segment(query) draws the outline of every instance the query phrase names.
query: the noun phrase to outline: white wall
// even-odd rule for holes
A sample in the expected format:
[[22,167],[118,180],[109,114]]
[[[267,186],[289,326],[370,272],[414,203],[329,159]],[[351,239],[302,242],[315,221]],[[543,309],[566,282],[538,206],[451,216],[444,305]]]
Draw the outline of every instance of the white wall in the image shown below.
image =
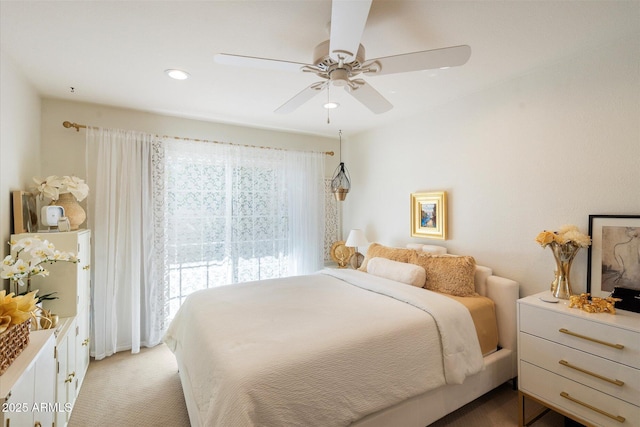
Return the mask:
[[[85,164],[85,130],[65,129],[61,123],[68,121],[91,126],[135,130],[156,134],[208,140],[300,150],[321,151],[333,151],[337,153],[338,147],[338,139],[245,127],[195,120],[87,103],[44,98],[42,102],[42,175],[65,175],[74,174],[82,178],[86,177]],[[338,164],[338,155],[326,159],[327,177],[331,174]]]
[[[640,214],[640,37],[636,36],[612,46],[600,47],[495,86],[393,125],[358,135],[344,141],[343,155],[353,180],[352,190],[344,204],[344,236],[350,228],[364,228],[370,240],[392,245],[404,245],[410,238],[409,196],[411,192],[448,190],[450,239],[442,243],[452,252],[474,255],[479,263],[492,266],[496,273],[519,280],[523,296],[547,289],[554,273],[552,255],[532,242],[538,232],[572,222],[586,231],[589,214]],[[338,150],[334,139],[219,124],[84,103],[40,98],[3,52],[1,59],[1,126],[0,227],[3,242],[10,234],[9,191],[28,188],[32,175],[65,174],[84,176],[84,133],[61,127],[64,120],[97,126],[123,128],[178,136],[299,149]],[[581,251],[574,265],[573,278],[576,292],[585,288],[587,251]],[[338,161],[337,156],[327,159],[327,176],[332,173]]]
[[[411,241],[445,245],[453,253],[473,255],[479,263],[493,267],[495,273],[521,282],[521,296],[549,289],[555,265],[549,249],[544,250],[533,241],[537,233],[545,229],[556,229],[565,224],[576,224],[586,233],[590,214],[640,214],[640,34],[612,45],[600,47],[529,73],[393,125],[354,136],[344,145],[343,154],[353,181],[352,190],[344,205],[344,229],[364,228],[369,240],[400,247]],[[446,241],[410,238],[410,192],[448,191],[450,238]],[[572,278],[575,292],[586,290],[587,251],[582,249],[574,263]]]
[[15,190],[28,190],[31,185],[32,177],[40,174],[40,98],[35,90],[24,77],[11,58],[5,53],[0,50],[0,241],[2,245],[0,251],[3,258],[8,252],[8,242],[12,231],[11,192]]

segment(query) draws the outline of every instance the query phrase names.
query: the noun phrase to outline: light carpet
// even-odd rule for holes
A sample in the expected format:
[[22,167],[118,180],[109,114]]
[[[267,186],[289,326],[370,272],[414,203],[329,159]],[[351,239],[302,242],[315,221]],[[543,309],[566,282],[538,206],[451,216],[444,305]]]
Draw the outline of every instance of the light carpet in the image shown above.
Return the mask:
[[[186,427],[190,425],[174,356],[166,346],[162,344],[153,348],[142,349],[139,354],[121,352],[100,361],[92,360],[72,413],[68,427],[130,427],[149,427],[153,426]],[[517,392],[512,389],[510,384],[505,384],[488,393],[431,425],[430,427],[442,427],[447,426],[458,427],[506,427],[517,426]],[[564,418],[555,413],[550,412],[535,423],[532,427],[564,427]],[[527,412],[536,410],[535,405],[527,405]]]

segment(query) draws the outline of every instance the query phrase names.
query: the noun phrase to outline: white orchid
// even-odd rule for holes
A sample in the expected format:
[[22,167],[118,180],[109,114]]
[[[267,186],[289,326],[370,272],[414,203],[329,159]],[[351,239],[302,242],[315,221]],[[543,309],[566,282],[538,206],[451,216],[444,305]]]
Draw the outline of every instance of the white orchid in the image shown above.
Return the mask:
[[62,261],[76,263],[79,261],[76,254],[56,250],[54,245],[46,240],[42,240],[37,236],[35,237],[29,237],[10,242],[12,255],[5,257],[2,262],[2,268],[0,271],[0,278],[10,280],[16,284],[16,295],[18,286],[24,286],[25,280],[29,283],[30,278],[36,276],[45,277],[49,275],[49,271],[45,268],[43,264]]
[[42,242],[38,239],[30,238],[29,236],[18,241],[13,241],[9,242],[11,249],[16,251],[25,250],[28,252],[34,247],[39,246]]
[[73,176],[66,176],[60,177],[53,175],[43,179],[35,177],[32,179],[36,184],[35,190],[41,197],[47,197],[54,201],[59,199],[60,194],[70,193],[75,197],[77,201],[82,201],[88,196],[89,188],[83,179]]

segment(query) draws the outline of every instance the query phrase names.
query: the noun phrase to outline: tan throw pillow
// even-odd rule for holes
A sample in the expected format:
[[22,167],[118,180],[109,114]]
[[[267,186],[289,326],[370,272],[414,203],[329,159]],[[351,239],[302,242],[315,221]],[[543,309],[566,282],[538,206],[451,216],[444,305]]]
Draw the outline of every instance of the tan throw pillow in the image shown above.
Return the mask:
[[410,249],[387,247],[374,242],[368,248],[367,253],[363,262],[359,269],[361,271],[367,272],[367,265],[370,260],[375,257],[379,257],[389,259],[395,261],[408,263],[409,257],[414,251]]
[[414,252],[410,257],[409,262],[415,264],[422,266],[426,272],[426,282],[424,287],[429,290],[445,293],[457,296],[474,296],[478,294],[475,291],[475,259],[470,256],[436,256],[425,253]]

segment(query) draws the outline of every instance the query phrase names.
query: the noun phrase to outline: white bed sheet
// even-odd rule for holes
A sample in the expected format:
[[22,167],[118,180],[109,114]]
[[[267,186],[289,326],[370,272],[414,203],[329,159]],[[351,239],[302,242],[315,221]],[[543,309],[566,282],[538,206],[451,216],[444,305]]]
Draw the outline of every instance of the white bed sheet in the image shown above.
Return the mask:
[[347,425],[369,414],[447,383],[458,383],[483,368],[482,356],[470,315],[462,305],[450,299],[425,290],[352,270],[325,270],[320,274],[241,284],[198,292],[186,300],[166,334],[165,341],[176,353],[192,387],[189,393],[195,401],[197,419],[190,413],[193,425],[214,426],[304,425],[333,426]]

